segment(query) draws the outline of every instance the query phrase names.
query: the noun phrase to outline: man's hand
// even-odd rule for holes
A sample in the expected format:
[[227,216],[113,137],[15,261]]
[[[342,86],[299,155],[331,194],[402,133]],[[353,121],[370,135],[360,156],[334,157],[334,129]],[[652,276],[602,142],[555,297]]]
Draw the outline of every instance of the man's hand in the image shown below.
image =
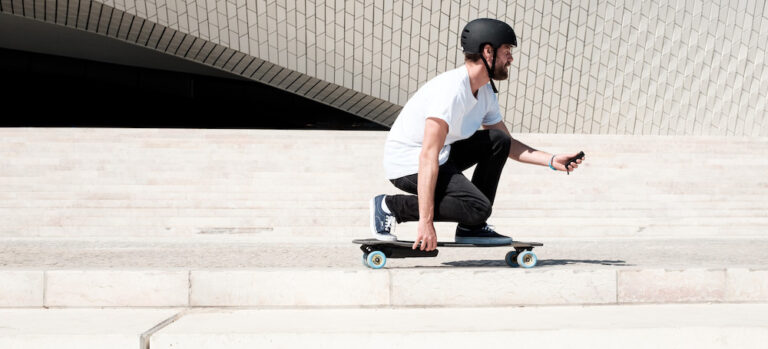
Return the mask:
[[566,168],[566,164],[567,164],[569,160],[575,157],[580,154],[577,152],[573,153],[560,154],[555,156],[552,162],[552,166],[556,169],[560,171],[572,171],[579,167],[577,166],[582,163],[586,158],[578,159],[573,162]]
[[434,227],[433,222],[429,222],[420,220],[418,224],[418,235],[413,245],[412,249],[416,249],[420,246],[419,250],[426,251],[431,251],[436,249],[437,245],[437,241],[436,232]]

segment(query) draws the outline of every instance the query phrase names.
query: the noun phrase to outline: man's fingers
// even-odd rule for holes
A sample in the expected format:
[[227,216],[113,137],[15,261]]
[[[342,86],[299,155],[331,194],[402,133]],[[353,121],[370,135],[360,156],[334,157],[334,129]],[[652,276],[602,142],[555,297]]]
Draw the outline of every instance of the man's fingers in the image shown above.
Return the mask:
[[427,238],[419,239],[417,238],[412,247],[414,250],[418,248],[419,250],[424,251],[430,251],[435,250],[437,246],[437,242],[436,239]]
[[431,238],[429,242],[429,246],[428,250],[431,251],[435,249],[437,244],[436,238]]

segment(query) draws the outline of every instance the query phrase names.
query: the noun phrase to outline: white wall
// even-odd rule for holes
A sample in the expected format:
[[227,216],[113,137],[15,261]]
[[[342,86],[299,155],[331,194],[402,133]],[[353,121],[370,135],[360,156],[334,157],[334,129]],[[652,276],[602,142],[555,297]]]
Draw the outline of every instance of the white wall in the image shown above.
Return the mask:
[[45,1],[0,0],[1,12],[22,14],[22,5],[28,6],[22,15],[96,32],[166,52],[271,84],[388,125],[409,96],[429,78],[463,63],[457,34],[468,20],[487,16],[501,19],[514,26],[519,42],[509,82],[501,82],[499,99],[508,125],[514,132],[621,134],[768,136],[768,73],[765,57],[768,46],[768,8],[763,1],[603,1],[425,1],[193,0],[182,1],[120,0],[70,1],[68,16],[65,2]]

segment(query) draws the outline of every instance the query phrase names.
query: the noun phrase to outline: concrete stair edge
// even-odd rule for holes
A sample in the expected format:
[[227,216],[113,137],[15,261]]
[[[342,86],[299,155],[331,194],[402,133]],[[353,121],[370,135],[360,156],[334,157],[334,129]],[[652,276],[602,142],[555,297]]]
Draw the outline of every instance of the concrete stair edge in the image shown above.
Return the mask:
[[[0,270],[0,284],[4,285],[0,300],[0,307],[227,307],[250,306],[466,306],[565,305],[670,303],[711,303],[768,302],[768,269],[729,268],[715,269],[678,269],[556,270],[526,270],[509,268],[444,270],[438,269],[396,269],[370,270],[362,267],[358,268],[265,268],[250,270]],[[477,292],[478,289],[490,289],[494,292]]]

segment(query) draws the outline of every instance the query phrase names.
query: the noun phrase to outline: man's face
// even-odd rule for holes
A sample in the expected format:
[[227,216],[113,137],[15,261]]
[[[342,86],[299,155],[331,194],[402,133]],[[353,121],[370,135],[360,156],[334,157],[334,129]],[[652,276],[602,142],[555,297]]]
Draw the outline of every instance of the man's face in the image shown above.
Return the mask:
[[496,60],[496,64],[494,68],[494,80],[505,80],[509,77],[508,70],[510,65],[513,60],[510,50],[510,45],[506,44],[502,44],[499,48],[496,53],[497,55]]

